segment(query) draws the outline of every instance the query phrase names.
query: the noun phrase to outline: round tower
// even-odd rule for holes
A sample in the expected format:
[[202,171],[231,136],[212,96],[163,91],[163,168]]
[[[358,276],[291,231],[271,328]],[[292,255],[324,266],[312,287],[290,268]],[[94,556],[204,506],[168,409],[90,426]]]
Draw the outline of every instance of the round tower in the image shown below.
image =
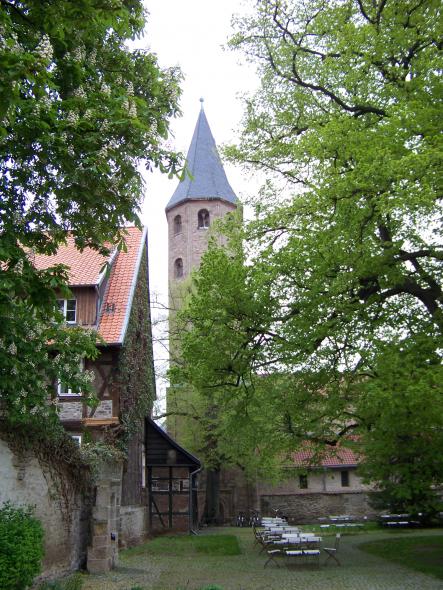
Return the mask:
[[168,224],[168,274],[170,299],[175,285],[189,274],[192,269],[199,266],[201,258],[208,246],[208,230],[214,220],[237,208],[238,200],[228,181],[213,138],[203,107],[203,99],[200,98],[202,105],[188,152],[186,162],[189,174],[178,185],[166,207],[166,213]]

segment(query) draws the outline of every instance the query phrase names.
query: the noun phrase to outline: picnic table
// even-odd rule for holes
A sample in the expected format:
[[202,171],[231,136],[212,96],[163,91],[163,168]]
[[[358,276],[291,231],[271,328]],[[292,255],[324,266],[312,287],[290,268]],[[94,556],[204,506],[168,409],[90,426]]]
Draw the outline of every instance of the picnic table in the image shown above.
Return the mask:
[[385,514],[380,516],[380,522],[383,526],[394,527],[399,527],[416,526],[420,524],[420,522],[412,519],[410,514]]
[[[336,515],[330,516],[318,519],[324,522],[320,524],[320,528],[325,529],[333,527],[340,528],[354,528],[363,527],[365,523],[356,522],[356,517],[349,515]],[[329,521],[327,523],[324,521]]]
[[292,534],[286,533],[279,539],[273,539],[269,544],[267,548],[268,559],[264,565],[265,568],[271,560],[278,565],[276,558],[280,556],[286,557],[287,563],[290,558],[294,557],[298,560],[316,559],[319,566],[320,558],[320,544],[323,538],[313,533]]

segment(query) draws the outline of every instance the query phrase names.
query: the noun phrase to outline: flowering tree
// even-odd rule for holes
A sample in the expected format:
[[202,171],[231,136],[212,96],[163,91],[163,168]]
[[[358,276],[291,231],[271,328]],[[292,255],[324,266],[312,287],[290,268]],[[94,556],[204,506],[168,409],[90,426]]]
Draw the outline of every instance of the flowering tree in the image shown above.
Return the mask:
[[[80,249],[89,246],[106,253],[105,243],[123,244],[122,226],[128,222],[138,223],[137,213],[142,191],[142,181],[138,168],[141,160],[171,174],[177,171],[179,157],[162,146],[168,132],[168,119],[178,113],[178,71],[160,69],[153,54],[128,49],[127,42],[141,35],[145,21],[141,0],[61,0],[55,3],[43,0],[0,0],[0,195],[0,373],[2,412],[11,420],[26,420],[30,415],[51,412],[46,403],[54,379],[60,379],[89,392],[88,375],[79,374],[79,357],[95,355],[95,334],[73,329],[65,330],[56,311],[56,293],[67,294],[65,269],[57,267],[38,272],[32,266],[32,253],[53,254],[70,231]],[[54,363],[47,346],[58,352]]]

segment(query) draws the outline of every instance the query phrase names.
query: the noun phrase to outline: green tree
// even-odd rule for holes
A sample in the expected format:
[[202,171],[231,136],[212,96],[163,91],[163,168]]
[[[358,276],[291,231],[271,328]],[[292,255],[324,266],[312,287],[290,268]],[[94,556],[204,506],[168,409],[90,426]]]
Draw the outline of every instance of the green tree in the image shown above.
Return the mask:
[[[272,376],[268,393],[275,405],[266,406],[273,427],[280,432],[281,450],[308,438],[313,442],[335,445],[340,438],[360,434],[367,452],[366,477],[391,488],[410,510],[418,481],[420,460],[427,474],[423,480],[426,490],[443,479],[442,464],[427,451],[439,447],[443,410],[440,365],[443,329],[441,170],[442,141],[440,132],[442,83],[438,73],[442,65],[440,2],[340,0],[286,1],[267,0],[258,3],[253,16],[237,22],[237,31],[230,44],[257,64],[262,83],[258,93],[248,100],[240,142],[226,151],[233,160],[266,172],[269,180],[254,204],[256,217],[242,230],[247,263],[240,272],[242,287],[235,302],[221,277],[231,276],[232,259],[218,255],[203,262],[195,299],[189,308],[189,330],[184,334],[183,354],[187,363],[186,378],[204,392],[218,386],[224,393],[224,404],[248,407]],[[413,422],[412,444],[419,459],[415,468],[406,468],[409,459],[400,443]],[[277,401],[273,387],[282,394],[284,403]],[[378,461],[375,453],[384,445]]]
[[[177,113],[179,72],[172,70],[161,70],[153,53],[128,49],[128,42],[142,35],[145,17],[141,0],[61,0],[57,2],[42,0],[0,0],[0,305],[0,365],[2,409],[12,421],[28,419],[32,411],[36,415],[53,411],[45,404],[52,390],[51,380],[58,378],[90,392],[89,376],[78,372],[78,357],[95,355],[95,333],[64,329],[56,312],[56,292],[66,295],[66,269],[54,267],[39,273],[32,265],[32,253],[53,254],[71,231],[80,250],[88,245],[106,254],[110,243],[124,247],[124,224],[139,223],[137,215],[142,193],[142,180],[138,166],[144,159],[148,168],[155,166],[171,174],[177,171],[180,158],[162,145],[168,133],[168,119]],[[55,364],[48,355],[48,342],[58,353]]]

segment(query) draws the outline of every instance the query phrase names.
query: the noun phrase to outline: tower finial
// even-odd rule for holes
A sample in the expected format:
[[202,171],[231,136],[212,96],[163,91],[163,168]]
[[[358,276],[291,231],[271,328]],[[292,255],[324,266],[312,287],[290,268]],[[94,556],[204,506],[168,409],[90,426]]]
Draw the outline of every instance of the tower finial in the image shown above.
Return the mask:
[[205,110],[203,108],[204,98],[202,97],[198,100],[200,100],[201,106],[201,110]]

